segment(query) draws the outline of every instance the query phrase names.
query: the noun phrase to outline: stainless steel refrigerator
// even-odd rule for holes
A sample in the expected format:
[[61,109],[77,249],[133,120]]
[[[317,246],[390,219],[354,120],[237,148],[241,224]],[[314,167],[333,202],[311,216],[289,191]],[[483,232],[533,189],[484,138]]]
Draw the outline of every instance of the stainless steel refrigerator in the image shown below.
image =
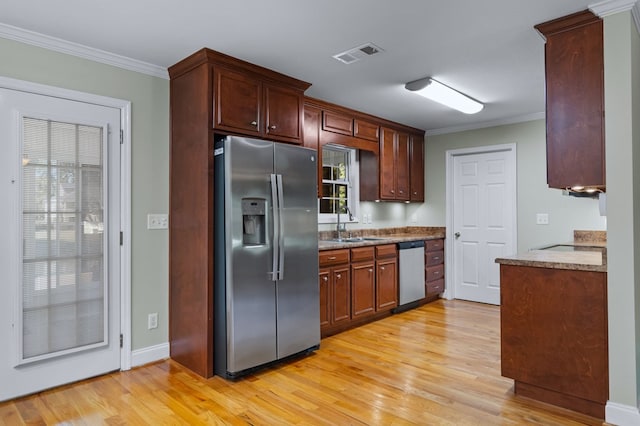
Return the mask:
[[216,137],[214,163],[214,254],[214,313],[214,367],[216,374],[228,378],[236,378],[266,364],[318,348],[320,339],[317,222],[317,156],[315,151],[297,146],[241,137]]

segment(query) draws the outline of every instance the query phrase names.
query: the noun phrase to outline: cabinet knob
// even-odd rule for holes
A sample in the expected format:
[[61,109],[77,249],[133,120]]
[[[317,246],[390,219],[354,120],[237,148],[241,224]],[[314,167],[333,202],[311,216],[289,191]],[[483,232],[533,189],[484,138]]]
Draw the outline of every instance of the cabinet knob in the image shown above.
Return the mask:
[[371,273],[373,272],[373,269],[370,269],[368,270],[370,274]]
[[389,191],[393,194],[396,192],[393,190]]
[[405,192],[403,190],[399,190],[399,193],[402,194]]
[[278,127],[275,125],[271,125],[270,124],[269,129],[274,130]]
[[253,121],[249,124],[255,127],[258,125],[257,121]]
[[337,279],[340,279],[341,278],[341,274],[336,274]]
[[417,195],[417,192],[415,191],[414,190],[413,195]]
[[385,270],[385,267],[384,268],[383,266],[379,268],[383,271]]
[[323,281],[327,282],[328,281],[328,277],[324,276],[323,279]]

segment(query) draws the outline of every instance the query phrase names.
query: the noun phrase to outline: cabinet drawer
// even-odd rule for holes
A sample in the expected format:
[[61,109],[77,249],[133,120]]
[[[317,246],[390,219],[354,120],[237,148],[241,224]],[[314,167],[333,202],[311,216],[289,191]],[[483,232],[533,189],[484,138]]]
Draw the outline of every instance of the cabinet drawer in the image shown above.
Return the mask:
[[356,119],[354,123],[354,136],[358,138],[367,140],[375,142],[379,142],[379,126],[368,122]]
[[319,265],[322,266],[341,264],[349,263],[349,249],[342,249],[340,250],[333,250],[323,251],[319,252]]
[[353,136],[353,118],[340,114],[327,111],[323,111],[322,130],[329,131],[334,133],[343,134],[349,136]]
[[368,260],[374,260],[374,246],[369,247],[360,247],[351,249],[351,261],[356,262]]
[[375,246],[376,256],[376,258],[397,257],[397,246],[394,244],[387,244],[385,245],[381,245]]
[[426,288],[427,296],[432,296],[430,295],[438,294],[444,292],[444,279],[439,279],[437,280],[426,283]]
[[437,239],[433,240],[427,240],[425,243],[425,251],[429,252],[434,251],[440,251],[444,249],[444,240],[442,239]]
[[425,268],[426,273],[425,274],[425,282],[429,282],[444,278],[444,265],[443,264],[439,265]]
[[426,252],[425,255],[425,262],[426,266],[438,265],[439,264],[444,263],[444,251],[435,251],[433,252]]

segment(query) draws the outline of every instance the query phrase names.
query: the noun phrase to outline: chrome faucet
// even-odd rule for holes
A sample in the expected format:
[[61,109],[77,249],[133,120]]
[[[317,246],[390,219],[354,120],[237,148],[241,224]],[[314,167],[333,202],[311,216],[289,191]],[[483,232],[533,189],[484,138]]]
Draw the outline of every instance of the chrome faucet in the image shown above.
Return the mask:
[[353,221],[353,216],[351,211],[348,206],[346,206],[342,208],[339,207],[337,211],[337,239],[339,240],[343,239],[341,237],[341,233],[342,229],[341,228],[340,215],[342,210],[346,213],[350,214],[349,215],[349,221]]

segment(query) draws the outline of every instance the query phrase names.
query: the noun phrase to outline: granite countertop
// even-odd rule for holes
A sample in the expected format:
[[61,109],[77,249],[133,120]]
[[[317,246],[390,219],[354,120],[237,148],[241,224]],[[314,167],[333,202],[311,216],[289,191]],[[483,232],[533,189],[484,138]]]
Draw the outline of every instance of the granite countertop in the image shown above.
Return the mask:
[[329,231],[319,232],[319,250],[341,249],[384,244],[390,244],[407,241],[438,239],[445,238],[445,227],[405,227],[403,228],[390,228],[361,230],[347,231],[343,232],[343,238],[353,237],[377,238],[374,240],[365,240],[354,242],[342,242],[332,241],[336,236],[336,231]]
[[598,233],[603,231],[587,231],[590,233],[585,235],[586,231],[574,231],[574,241],[566,243],[548,245],[533,249],[527,252],[496,259],[496,263],[507,265],[537,267],[555,269],[561,269],[583,271],[607,272],[606,233],[604,238]]

